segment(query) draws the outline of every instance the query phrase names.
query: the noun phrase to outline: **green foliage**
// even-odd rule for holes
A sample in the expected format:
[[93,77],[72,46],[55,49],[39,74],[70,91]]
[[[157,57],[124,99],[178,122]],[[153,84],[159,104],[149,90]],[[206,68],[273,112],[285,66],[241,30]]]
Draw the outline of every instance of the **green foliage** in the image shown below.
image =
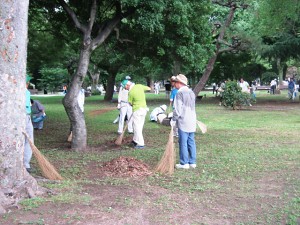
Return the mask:
[[253,101],[250,94],[248,93],[242,92],[241,89],[236,80],[232,81],[227,81],[225,87],[225,89],[223,93],[223,98],[222,102],[225,107],[232,107],[230,108],[235,109],[239,108],[244,105],[249,105],[249,103]]
[[279,76],[274,72],[266,72],[262,74],[261,81],[264,85],[265,84],[269,85],[269,83],[270,83],[272,79],[276,78]]
[[55,92],[53,91],[58,91],[62,86],[63,84],[67,84],[69,78],[67,70],[62,68],[47,68],[45,67],[40,70],[41,75],[42,73],[42,78],[37,80],[39,80],[39,86],[48,91]]

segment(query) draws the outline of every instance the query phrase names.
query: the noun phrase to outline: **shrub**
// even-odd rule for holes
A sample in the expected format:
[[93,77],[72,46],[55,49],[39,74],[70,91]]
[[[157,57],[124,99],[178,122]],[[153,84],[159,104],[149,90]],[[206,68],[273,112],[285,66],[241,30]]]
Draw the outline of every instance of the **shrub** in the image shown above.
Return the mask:
[[237,82],[237,81],[233,80],[235,81],[227,81],[224,89],[222,102],[225,107],[230,107],[233,109],[237,109],[244,105],[249,105],[249,104],[254,102],[255,100],[251,97],[250,93],[248,93],[242,92],[240,87]]

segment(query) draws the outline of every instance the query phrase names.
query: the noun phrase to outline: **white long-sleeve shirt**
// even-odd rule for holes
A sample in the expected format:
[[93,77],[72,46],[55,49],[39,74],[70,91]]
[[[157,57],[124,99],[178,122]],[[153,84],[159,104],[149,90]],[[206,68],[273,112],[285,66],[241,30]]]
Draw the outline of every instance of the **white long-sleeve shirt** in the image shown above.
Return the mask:
[[177,121],[177,125],[179,129],[185,132],[195,132],[196,130],[196,122],[195,99],[195,95],[193,91],[186,86],[182,86],[178,91],[176,95],[176,97],[174,101],[174,107],[173,116],[172,120],[173,120]]

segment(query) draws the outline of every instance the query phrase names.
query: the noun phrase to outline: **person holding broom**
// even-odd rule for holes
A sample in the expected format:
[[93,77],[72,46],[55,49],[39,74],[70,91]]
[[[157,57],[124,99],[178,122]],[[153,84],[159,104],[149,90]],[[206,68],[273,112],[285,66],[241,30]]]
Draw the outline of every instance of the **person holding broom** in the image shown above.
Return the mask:
[[[31,119],[31,106],[30,95],[31,95],[28,89],[28,87],[32,78],[31,76],[27,75],[26,76],[26,91],[25,95],[26,117],[26,125],[25,129],[26,133],[32,142],[34,141],[33,127]],[[27,172],[31,173],[32,171],[31,166],[30,168],[30,163],[32,156],[32,151],[28,138],[25,138],[24,147],[24,165],[27,171]]]
[[128,101],[132,106],[133,111],[132,116],[133,117],[128,120],[132,120],[133,126],[133,133],[134,131],[133,139],[132,143],[133,143],[135,148],[138,149],[143,149],[144,147],[143,128],[145,120],[146,115],[149,110],[147,107],[146,102],[145,91],[150,91],[151,89],[150,87],[139,84],[136,84],[126,79],[122,81],[122,85],[125,89],[129,91],[128,96]]
[[193,91],[187,86],[188,81],[185,75],[181,74],[176,76],[174,85],[178,90],[174,102],[173,117],[170,123],[173,128],[177,123],[179,139],[179,149],[180,163],[175,166],[178,169],[183,169],[196,168],[196,147],[194,135],[196,130],[196,126],[197,120],[196,121],[195,100],[195,95]]

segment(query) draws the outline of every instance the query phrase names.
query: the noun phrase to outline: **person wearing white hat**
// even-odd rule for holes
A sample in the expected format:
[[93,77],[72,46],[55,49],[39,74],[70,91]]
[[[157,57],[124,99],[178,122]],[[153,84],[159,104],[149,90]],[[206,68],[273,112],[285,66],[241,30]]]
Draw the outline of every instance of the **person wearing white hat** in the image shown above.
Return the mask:
[[[119,113],[118,121],[119,123],[118,130],[118,134],[120,134],[123,132],[124,122],[126,117],[127,117],[128,127],[128,133],[132,134],[133,132],[133,126],[132,119],[130,119],[132,115],[132,107],[128,102],[128,90],[127,90],[121,85],[118,96],[118,103],[117,108],[120,112]],[[126,78],[129,78],[130,81],[131,77],[127,75]]]
[[157,122],[158,120],[158,116],[161,114],[165,114],[165,112],[167,108],[167,106],[166,105],[162,105],[159,107],[154,108],[150,115],[150,121]]
[[194,136],[196,129],[196,125],[197,119],[196,121],[195,100],[196,98],[194,93],[187,85],[188,82],[186,76],[182,74],[176,76],[175,82],[175,86],[178,90],[174,103],[173,117],[170,123],[173,128],[177,124],[178,129],[179,141],[179,146],[180,164],[176,164],[176,168],[181,169],[187,169],[196,167],[196,145]]

